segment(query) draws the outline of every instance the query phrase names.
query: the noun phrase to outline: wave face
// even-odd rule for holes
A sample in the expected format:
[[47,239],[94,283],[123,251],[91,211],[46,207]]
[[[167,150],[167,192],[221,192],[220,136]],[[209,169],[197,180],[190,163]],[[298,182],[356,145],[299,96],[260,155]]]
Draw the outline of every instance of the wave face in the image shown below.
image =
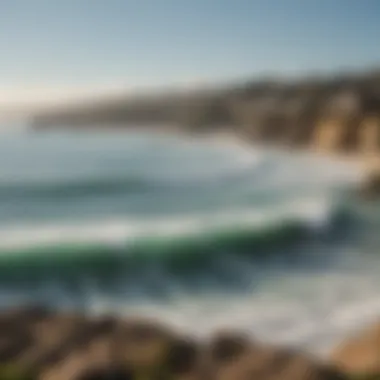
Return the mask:
[[[190,140],[159,135],[53,134],[42,135],[15,134],[0,137],[0,306],[32,300],[63,307],[81,308],[89,311],[112,310],[123,313],[153,313],[198,333],[205,333],[218,324],[230,324],[260,331],[267,337],[282,337],[286,341],[297,338],[302,344],[319,341],[313,337],[328,313],[336,316],[332,311],[344,290],[338,279],[345,277],[365,292],[379,286],[374,268],[380,268],[380,262],[373,253],[380,245],[376,239],[380,213],[373,209],[368,213],[350,200],[349,190],[360,178],[358,171],[345,163],[315,157],[268,151],[237,144]],[[290,336],[286,334],[300,324],[302,328]],[[354,277],[353,269],[366,268]],[[326,284],[331,284],[331,290],[326,297]],[[304,325],[313,318],[315,326]],[[328,339],[338,330],[332,327]]]
[[359,177],[352,170],[344,172],[338,164],[326,171],[326,164],[310,157],[306,160],[281,153],[271,153],[236,145],[222,145],[155,136],[53,135],[40,136],[8,136],[0,141],[0,263],[2,267],[9,265],[28,266],[30,262],[49,263],[57,261],[61,267],[65,261],[85,262],[84,267],[91,266],[91,262],[108,263],[126,262],[130,268],[135,262],[150,261],[168,261],[199,262],[199,267],[225,249],[237,256],[248,250],[248,255],[258,257],[265,252],[309,239],[320,228],[328,227],[343,212],[336,200],[342,189]]

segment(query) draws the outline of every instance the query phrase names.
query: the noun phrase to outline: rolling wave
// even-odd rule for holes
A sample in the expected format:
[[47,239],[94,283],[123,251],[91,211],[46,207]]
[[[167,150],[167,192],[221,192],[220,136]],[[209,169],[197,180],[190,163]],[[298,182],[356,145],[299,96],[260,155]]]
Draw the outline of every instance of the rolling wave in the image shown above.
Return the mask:
[[202,269],[207,270],[221,255],[226,254],[236,257],[248,257],[254,260],[266,260],[272,253],[281,252],[290,255],[299,253],[294,247],[314,239],[320,239],[321,233],[328,236],[344,225],[350,217],[345,209],[322,202],[305,202],[285,207],[281,213],[247,213],[239,212],[223,214],[178,220],[160,220],[145,222],[117,221],[83,227],[73,226],[30,227],[22,229],[8,229],[0,231],[0,273],[2,279],[15,277],[20,278],[40,277],[45,274],[58,276],[62,274],[81,275],[88,273],[104,276],[127,275],[152,265],[163,267],[167,270],[177,272],[196,272]]

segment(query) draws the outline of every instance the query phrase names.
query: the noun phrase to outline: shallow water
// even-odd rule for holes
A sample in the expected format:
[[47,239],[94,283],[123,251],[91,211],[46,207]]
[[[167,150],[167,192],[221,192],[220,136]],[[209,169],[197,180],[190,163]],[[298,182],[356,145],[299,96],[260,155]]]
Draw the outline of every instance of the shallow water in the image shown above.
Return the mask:
[[378,204],[364,205],[351,198],[349,190],[361,179],[358,169],[346,163],[304,155],[270,151],[242,145],[187,139],[173,136],[111,133],[68,133],[30,134],[20,132],[3,134],[0,139],[0,302],[2,306],[33,300],[64,308],[75,308],[91,312],[113,311],[125,314],[148,314],[200,335],[207,334],[217,327],[228,326],[246,330],[265,340],[301,346],[314,352],[325,352],[343,335],[380,314],[379,275],[380,266],[378,229],[380,225],[380,208]]

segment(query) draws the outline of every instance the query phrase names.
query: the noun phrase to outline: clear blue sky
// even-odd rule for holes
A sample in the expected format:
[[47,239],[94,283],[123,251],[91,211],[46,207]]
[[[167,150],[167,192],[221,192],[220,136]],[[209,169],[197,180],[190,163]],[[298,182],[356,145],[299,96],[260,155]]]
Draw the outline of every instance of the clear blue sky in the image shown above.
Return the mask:
[[263,72],[277,72],[284,73],[315,70],[333,70],[342,67],[363,67],[380,63],[380,0],[0,0],[0,84],[7,87],[48,86],[84,86],[98,84],[126,83],[132,85],[158,85],[178,82],[203,80],[214,81],[233,78],[252,77]]

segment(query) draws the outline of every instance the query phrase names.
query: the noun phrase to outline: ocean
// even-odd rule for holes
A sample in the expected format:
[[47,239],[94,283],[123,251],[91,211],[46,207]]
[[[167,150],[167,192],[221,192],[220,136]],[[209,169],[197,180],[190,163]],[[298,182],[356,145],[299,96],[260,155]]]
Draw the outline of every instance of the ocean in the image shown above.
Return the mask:
[[341,160],[301,153],[271,150],[235,142],[144,133],[58,132],[36,133],[17,131],[0,134],[0,304],[2,308],[25,303],[42,303],[61,309],[72,309],[92,313],[112,312],[123,315],[139,315],[157,318],[189,333],[204,336],[218,328],[231,328],[245,331],[260,340],[297,347],[322,355],[348,333],[380,315],[380,204],[360,201],[353,193],[362,176],[357,166]]

